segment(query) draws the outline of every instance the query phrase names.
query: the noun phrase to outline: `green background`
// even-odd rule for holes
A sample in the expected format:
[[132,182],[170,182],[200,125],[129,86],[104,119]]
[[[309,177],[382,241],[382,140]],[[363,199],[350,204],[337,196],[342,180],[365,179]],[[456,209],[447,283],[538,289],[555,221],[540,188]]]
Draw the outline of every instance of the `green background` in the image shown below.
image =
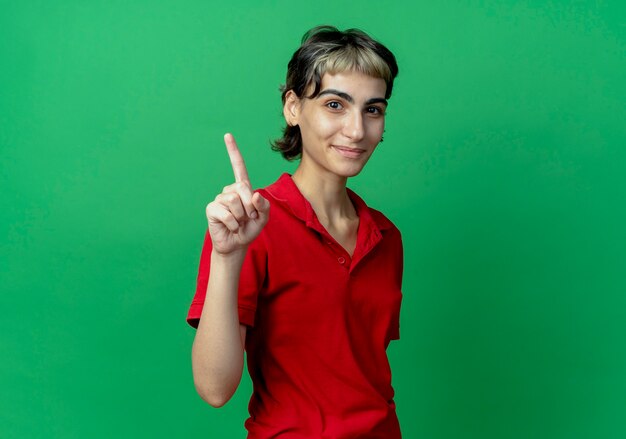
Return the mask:
[[203,207],[233,178],[221,135],[233,131],[246,158],[253,185],[263,187],[294,167],[269,150],[268,143],[282,127],[279,91],[289,59],[306,29],[324,23],[365,29],[396,52],[401,70],[388,111],[385,140],[362,174],[349,183],[369,204],[385,212],[403,232],[406,259],[400,340],[389,347],[399,417],[405,438],[626,438],[626,117],[625,4],[619,1],[474,1],[334,2],[72,1],[2,2],[0,18],[0,196],[0,438],[243,437],[250,386],[247,374],[233,400],[221,409],[212,409],[194,393],[189,354],[194,332],[184,321],[193,292],[206,221]]

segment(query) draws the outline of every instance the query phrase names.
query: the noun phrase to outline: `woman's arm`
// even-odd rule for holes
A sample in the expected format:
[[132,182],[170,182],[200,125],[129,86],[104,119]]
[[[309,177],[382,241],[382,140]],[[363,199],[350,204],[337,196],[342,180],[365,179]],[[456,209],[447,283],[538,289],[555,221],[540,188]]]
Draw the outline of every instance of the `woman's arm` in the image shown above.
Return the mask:
[[269,218],[269,202],[258,193],[253,193],[243,159],[232,135],[226,134],[225,141],[235,176],[236,183],[226,187],[206,208],[208,227],[212,243],[210,270],[205,300],[192,349],[192,367],[195,386],[201,397],[212,406],[219,407],[223,405],[231,398],[239,384],[243,369],[243,353],[245,344],[246,326],[239,324],[238,309],[238,287],[241,270],[249,245],[259,235]]
[[221,255],[213,250],[211,257],[211,271],[201,318],[197,330],[192,349],[192,365],[195,387],[200,396],[213,407],[221,407],[232,397],[241,379],[243,368],[243,356],[246,332],[246,326],[239,323],[237,308],[237,293],[239,277],[245,253],[245,251],[227,255]]

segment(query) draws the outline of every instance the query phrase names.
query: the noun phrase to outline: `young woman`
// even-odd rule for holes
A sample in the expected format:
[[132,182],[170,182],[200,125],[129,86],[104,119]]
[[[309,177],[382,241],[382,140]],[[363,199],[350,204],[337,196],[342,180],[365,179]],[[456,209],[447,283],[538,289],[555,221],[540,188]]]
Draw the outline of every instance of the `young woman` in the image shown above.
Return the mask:
[[399,338],[399,315],[401,299],[402,245],[399,230],[381,213],[367,206],[361,198],[346,187],[347,179],[360,173],[382,138],[387,104],[398,69],[393,53],[365,33],[353,29],[343,32],[326,25],[309,30],[289,63],[282,99],[286,126],[283,137],[272,145],[288,160],[301,158],[294,175],[284,174],[270,186],[253,192],[244,162],[232,135],[224,136],[236,182],[227,186],[207,207],[208,228],[201,257],[196,293],[187,318],[197,330],[191,355],[195,385],[202,398],[216,408],[226,403],[236,390],[242,374],[245,349],[253,388],[246,425],[249,438],[400,438],[386,349],[390,340]]

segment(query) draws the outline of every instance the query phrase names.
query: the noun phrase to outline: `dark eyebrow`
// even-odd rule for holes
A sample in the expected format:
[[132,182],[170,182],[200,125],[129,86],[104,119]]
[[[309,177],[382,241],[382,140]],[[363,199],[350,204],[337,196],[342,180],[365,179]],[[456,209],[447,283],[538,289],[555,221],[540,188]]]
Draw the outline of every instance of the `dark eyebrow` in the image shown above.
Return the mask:
[[327,89],[323,91],[321,91],[318,95],[318,97],[329,94],[333,94],[338,96],[344,99],[350,103],[354,103],[354,99],[348,94],[335,89]]
[[373,98],[366,101],[366,105],[370,105],[376,103],[381,103],[385,105],[386,106],[388,105],[388,101],[386,99],[382,98]]
[[[350,103],[354,103],[354,99],[348,94],[344,92],[334,89],[328,89],[321,91],[318,95],[318,97],[329,94],[333,94],[338,96]],[[366,101],[366,105],[370,105],[376,103],[381,103],[387,106],[388,102],[385,98],[373,98]]]

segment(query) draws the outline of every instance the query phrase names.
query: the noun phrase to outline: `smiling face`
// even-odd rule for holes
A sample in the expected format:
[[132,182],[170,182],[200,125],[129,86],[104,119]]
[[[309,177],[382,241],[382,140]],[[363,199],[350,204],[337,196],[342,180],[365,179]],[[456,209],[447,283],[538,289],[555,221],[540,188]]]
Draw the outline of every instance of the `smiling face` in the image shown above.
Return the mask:
[[[386,84],[384,80],[353,71],[332,74],[327,73],[322,77],[320,93],[313,98],[298,98],[293,91],[287,93],[284,108],[284,115],[289,125],[299,125],[302,138],[302,158],[299,167],[322,174],[332,174],[344,178],[356,175],[361,171],[381,139],[384,129],[385,114],[387,103],[385,98]],[[308,96],[313,90],[309,89],[303,96]]]

